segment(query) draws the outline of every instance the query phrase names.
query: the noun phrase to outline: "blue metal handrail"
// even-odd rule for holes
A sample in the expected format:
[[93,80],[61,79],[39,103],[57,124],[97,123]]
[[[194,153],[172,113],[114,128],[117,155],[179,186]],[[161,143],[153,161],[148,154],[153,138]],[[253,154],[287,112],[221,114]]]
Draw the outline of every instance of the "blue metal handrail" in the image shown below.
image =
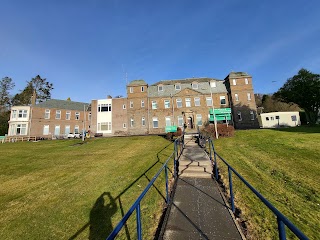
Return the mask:
[[174,163],[174,173],[173,175],[176,182],[178,173],[177,170],[178,161],[183,151],[184,147],[184,133],[181,137],[177,138],[174,142],[174,150],[165,162],[160,169],[155,175],[140,195],[120,221],[107,238],[107,240],[113,240],[124,226],[131,215],[136,210],[136,215],[137,235],[138,239],[141,240],[142,238],[142,229],[141,218],[140,203],[157,178],[158,178],[162,171],[164,170],[165,174],[166,183],[166,204],[168,205],[170,201],[169,187],[168,180],[168,163],[173,157]]
[[234,199],[232,179],[232,172],[237,175],[237,176],[257,197],[275,214],[277,218],[279,237],[280,240],[286,240],[286,234],[285,225],[300,239],[307,240],[308,238],[289,220],[275,207],[264,197],[250,184],[224,159],[216,152],[214,147],[213,140],[209,137],[209,149],[210,159],[212,162],[212,151],[214,154],[214,165],[215,177],[218,181],[218,172],[217,157],[222,160],[222,161],[228,168],[229,186],[231,206],[232,211],[235,212]]

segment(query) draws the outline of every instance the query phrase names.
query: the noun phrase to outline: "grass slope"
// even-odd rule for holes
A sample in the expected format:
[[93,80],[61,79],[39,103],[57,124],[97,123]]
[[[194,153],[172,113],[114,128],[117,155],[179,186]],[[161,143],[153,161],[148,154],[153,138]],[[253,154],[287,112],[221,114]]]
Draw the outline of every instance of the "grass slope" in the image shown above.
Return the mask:
[[[142,191],[174,149],[171,143],[160,137],[152,136],[142,137],[112,138],[90,140],[84,144],[77,140],[65,140],[33,142],[7,143],[0,145],[0,239],[105,239]],[[165,192],[164,173],[151,190],[141,204],[141,208],[143,219],[143,234],[150,239],[157,226],[162,207]],[[120,238],[127,238],[129,234],[134,239],[136,234],[134,213],[127,227],[121,233]]]
[[[317,239],[319,235],[320,201],[320,128],[305,128],[301,127],[281,130],[259,130],[237,131],[234,138],[228,138],[220,139],[215,142],[215,146],[218,153],[277,208],[285,215],[301,230],[311,239]],[[233,174],[234,189],[236,206],[240,208],[242,212],[242,218],[247,222],[249,239],[278,239],[276,219],[269,209],[262,204],[257,199],[243,183]],[[217,161],[225,182],[228,181],[227,176],[227,170],[223,165],[221,161]],[[289,240],[295,237],[287,230]]]

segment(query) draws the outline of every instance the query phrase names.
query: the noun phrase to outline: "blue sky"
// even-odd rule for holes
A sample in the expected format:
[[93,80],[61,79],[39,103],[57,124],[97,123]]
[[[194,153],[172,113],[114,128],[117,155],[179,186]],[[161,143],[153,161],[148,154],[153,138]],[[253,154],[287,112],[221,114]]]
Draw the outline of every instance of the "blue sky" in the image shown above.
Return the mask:
[[126,95],[125,71],[129,80],[142,79],[151,84],[160,80],[199,77],[209,77],[224,79],[230,71],[244,71],[253,76],[255,93],[273,93],[290,77],[303,67],[320,74],[320,0],[300,1],[247,1],[183,0],[179,1],[99,0],[57,0],[53,1],[19,0],[0,0],[1,11],[0,20],[0,77],[10,76],[16,84],[13,94],[24,88],[27,81],[39,74],[53,84],[52,98],[89,102],[92,99],[101,99],[107,96]]

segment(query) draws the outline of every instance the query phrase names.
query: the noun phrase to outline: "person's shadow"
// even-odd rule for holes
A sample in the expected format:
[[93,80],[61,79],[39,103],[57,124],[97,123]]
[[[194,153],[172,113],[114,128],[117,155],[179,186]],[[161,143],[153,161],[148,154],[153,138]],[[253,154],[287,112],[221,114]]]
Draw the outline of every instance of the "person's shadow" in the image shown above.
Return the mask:
[[96,201],[90,213],[90,222],[89,220],[90,228],[89,239],[91,240],[106,239],[112,231],[113,229],[111,218],[117,211],[117,206],[115,201],[112,197],[110,193],[111,192],[104,192]]

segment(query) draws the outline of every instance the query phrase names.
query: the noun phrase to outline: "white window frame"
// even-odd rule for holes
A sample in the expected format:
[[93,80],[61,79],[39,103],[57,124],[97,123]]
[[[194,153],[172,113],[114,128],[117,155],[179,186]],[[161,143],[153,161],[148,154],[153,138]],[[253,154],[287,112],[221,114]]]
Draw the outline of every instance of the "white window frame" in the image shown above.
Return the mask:
[[[191,98],[185,98],[185,102],[186,106],[187,107],[191,107]],[[188,105],[189,105],[190,106],[188,106]]]
[[[153,123],[153,128],[159,128],[159,124],[158,117],[153,117],[152,121]],[[155,124],[156,122],[157,124],[156,125],[158,126],[155,126]]]
[[216,82],[215,81],[211,81],[210,84],[211,89],[212,88],[216,88]]
[[166,116],[165,119],[165,126],[171,126],[171,117],[170,116]]
[[198,89],[199,85],[199,84],[195,82],[193,83],[192,84],[192,89]]
[[80,133],[80,130],[79,125],[75,125],[74,129],[74,133]]
[[50,119],[50,109],[45,109],[45,114],[44,119]]
[[233,79],[233,85],[236,85],[236,79]]
[[61,110],[56,110],[55,119],[61,119]]
[[141,121],[141,125],[143,126],[147,126],[146,125],[145,117],[142,117]]
[[[18,123],[20,124],[16,124],[16,131],[15,129],[16,135],[28,135],[27,134],[27,124]],[[20,129],[20,133],[18,134],[18,129]]]
[[123,123],[123,128],[126,128],[126,123]]
[[44,125],[43,128],[43,135],[49,135],[50,129],[49,125]]
[[133,108],[133,101],[130,101],[130,108]]
[[144,108],[145,106],[144,100],[141,100],[141,107]]
[[238,120],[238,121],[242,121],[242,115],[241,111],[239,111],[237,112]]
[[129,87],[129,92],[132,93],[133,93],[133,87]]
[[75,120],[80,120],[80,112],[75,112]]
[[123,104],[122,108],[125,109],[126,109],[126,104]]
[[[226,97],[224,96],[220,96],[220,105],[226,105]],[[222,100],[224,100],[224,103],[222,103]]]
[[158,85],[158,92],[162,92],[163,90],[163,85]]
[[182,100],[183,99],[180,98],[176,99],[176,102],[177,108],[182,108],[183,107]]
[[239,96],[236,92],[234,96],[235,96],[235,101],[239,101]]
[[134,120],[131,116],[130,121],[130,127],[134,127]]
[[194,101],[195,106],[201,106],[201,102],[200,97],[196,97],[195,96]]
[[248,85],[249,83],[248,78],[245,78],[245,84]]
[[164,100],[164,107],[165,109],[169,109],[170,107],[170,100],[166,100],[168,99]]
[[213,106],[212,99],[212,97],[206,97],[206,105],[209,106]]
[[251,120],[255,120],[254,110],[253,112],[251,109],[250,114],[250,118]]
[[[61,130],[60,125],[55,125],[54,131],[54,135],[57,136],[59,136],[61,132]],[[58,132],[57,130],[58,128]]]
[[251,101],[251,93],[247,93],[247,100],[250,101]]
[[71,113],[72,112],[68,111],[66,113],[66,120],[70,120],[71,118]]
[[177,117],[178,121],[178,126],[181,127],[184,125],[183,116],[179,116]]
[[[65,132],[64,130],[66,136],[67,135],[71,132],[71,130],[70,125],[65,125]],[[69,129],[69,131],[66,130]]]
[[27,118],[27,110],[19,110],[18,113],[18,118]]
[[175,86],[175,90],[181,90],[181,84],[176,84]]
[[157,101],[153,100],[152,101],[152,109],[157,109]]
[[12,110],[12,114],[11,117],[12,119],[16,119],[17,117],[17,110]]
[[[196,114],[196,123],[198,126],[202,126],[203,125],[202,116],[201,114]],[[200,121],[200,125],[199,123]]]

